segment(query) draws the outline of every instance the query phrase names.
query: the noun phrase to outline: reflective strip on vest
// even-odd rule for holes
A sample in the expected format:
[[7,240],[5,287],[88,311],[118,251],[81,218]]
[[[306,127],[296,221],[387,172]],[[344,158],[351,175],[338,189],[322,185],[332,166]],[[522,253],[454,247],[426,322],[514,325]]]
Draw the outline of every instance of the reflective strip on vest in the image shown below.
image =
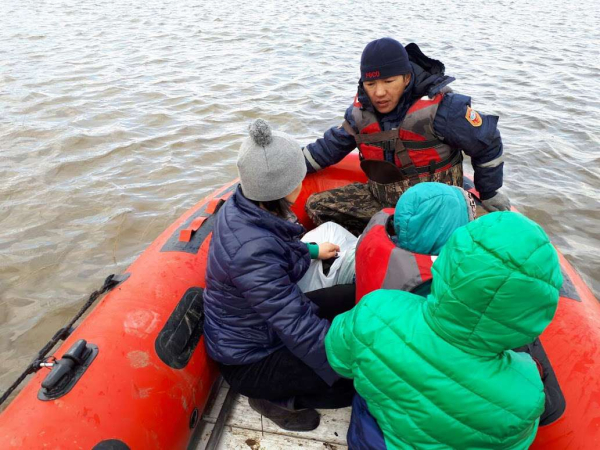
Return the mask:
[[356,299],[357,303],[364,295],[378,289],[392,289],[410,291],[425,282],[431,279],[431,267],[433,263],[432,256],[413,253],[397,247],[389,237],[386,230],[386,224],[390,216],[394,213],[393,209],[389,208],[381,211],[374,215],[363,233],[357,245],[356,254]]

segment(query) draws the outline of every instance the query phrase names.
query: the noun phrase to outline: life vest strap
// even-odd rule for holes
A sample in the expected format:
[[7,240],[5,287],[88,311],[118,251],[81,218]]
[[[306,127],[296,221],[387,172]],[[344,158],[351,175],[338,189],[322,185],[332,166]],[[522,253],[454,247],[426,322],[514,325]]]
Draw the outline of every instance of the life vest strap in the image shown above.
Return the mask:
[[462,152],[456,148],[449,157],[436,163],[433,159],[427,166],[416,167],[412,165],[408,167],[398,167],[394,164],[385,161],[375,160],[362,160],[361,167],[369,179],[378,183],[385,184],[397,182],[406,179],[417,178],[421,175],[426,173],[433,174],[437,171],[447,166],[451,167],[462,162]]
[[398,139],[398,129],[391,129],[393,130],[384,131],[376,133],[366,134],[359,134],[354,136],[356,141],[357,145],[362,144],[367,144],[380,143],[390,141],[394,141]]
[[397,183],[407,179],[418,179],[420,175],[427,173],[432,175],[438,170],[448,166],[452,167],[457,164],[461,164],[462,160],[462,154],[460,150],[455,150],[451,156],[439,162],[431,161],[429,165],[420,167],[411,166],[408,170],[404,167],[400,168],[393,164],[387,161],[365,159],[361,161],[361,168],[365,173],[370,181],[383,185],[387,185],[393,183]]
[[407,170],[403,167],[398,169],[403,176],[408,178],[413,177],[415,173],[420,174],[428,173],[432,174],[448,165],[453,166],[462,163],[462,153],[459,149],[455,149],[450,156],[442,161],[436,162],[432,160],[427,166],[417,167],[413,166]]
[[[368,144],[379,143],[389,141],[394,141],[398,140],[398,135],[399,133],[397,129],[368,134],[357,134],[349,123],[349,122],[345,120],[342,125],[342,126],[347,133],[354,137],[357,144]],[[432,140],[420,141],[402,140],[404,147],[408,149],[415,150],[430,148],[444,144],[440,139],[432,139]]]
[[442,140],[436,139],[424,141],[413,141],[401,140],[406,149],[416,150],[431,148],[436,147],[443,144]]
[[407,177],[413,177],[418,176],[418,172],[415,167],[414,163],[408,154],[408,150],[405,146],[402,140],[398,139],[395,142],[395,153],[402,167],[403,175]]

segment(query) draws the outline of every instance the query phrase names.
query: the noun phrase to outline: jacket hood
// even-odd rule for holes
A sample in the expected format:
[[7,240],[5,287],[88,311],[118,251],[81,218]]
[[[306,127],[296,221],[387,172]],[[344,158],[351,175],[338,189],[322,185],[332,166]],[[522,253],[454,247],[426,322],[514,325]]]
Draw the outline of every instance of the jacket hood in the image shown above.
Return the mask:
[[[430,58],[423,54],[418,45],[414,43],[410,43],[405,48],[408,54],[412,67],[411,80],[399,102],[394,112],[386,114],[386,116],[403,117],[410,106],[416,100],[426,95],[431,98],[436,95],[439,91],[450,83],[456,79],[445,75],[445,67],[443,63],[437,60]],[[372,112],[376,112],[369,98],[364,89],[362,81],[359,80],[358,87],[358,99],[364,109]]]
[[434,255],[438,255],[441,249],[456,229],[467,224],[470,220],[469,207],[465,191],[460,188],[439,183],[429,182],[422,182],[408,189],[400,198],[397,203],[394,215],[394,228],[397,238],[397,245],[406,250],[416,253]]
[[557,253],[542,228],[534,222],[519,214],[511,212],[496,212],[484,216],[456,230],[442,250],[432,268],[433,280],[431,293],[427,300],[424,311],[425,319],[434,332],[453,345],[467,352],[482,355],[492,355],[533,342],[544,330],[554,316],[563,280]]
[[441,61],[430,58],[423,54],[416,43],[411,43],[406,46],[406,50],[413,67],[413,76],[415,80],[414,89],[412,94],[416,99],[426,95],[432,98],[443,88],[456,79],[445,74],[445,66]]

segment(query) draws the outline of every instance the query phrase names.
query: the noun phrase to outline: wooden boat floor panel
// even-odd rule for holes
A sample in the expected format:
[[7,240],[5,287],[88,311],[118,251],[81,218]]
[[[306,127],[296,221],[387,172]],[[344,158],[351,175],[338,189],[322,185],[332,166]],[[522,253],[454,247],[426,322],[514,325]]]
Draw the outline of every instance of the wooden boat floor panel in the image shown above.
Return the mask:
[[[283,430],[269,420],[261,416],[249,407],[247,397],[239,395],[235,398],[235,403],[228,418],[217,449],[222,450],[236,449],[243,450],[278,450],[299,448],[309,450],[347,450],[346,438],[351,412],[351,407],[337,410],[320,410],[321,416],[321,423],[315,431],[299,433]],[[229,389],[224,382],[213,405],[203,416],[197,432],[199,436],[198,443],[194,450],[204,450]]]

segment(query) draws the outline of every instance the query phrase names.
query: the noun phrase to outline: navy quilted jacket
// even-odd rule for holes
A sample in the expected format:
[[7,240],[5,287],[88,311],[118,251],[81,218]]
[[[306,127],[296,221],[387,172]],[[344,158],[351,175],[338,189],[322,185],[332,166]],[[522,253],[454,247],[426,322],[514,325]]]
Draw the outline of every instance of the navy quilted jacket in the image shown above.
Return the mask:
[[211,358],[223,364],[240,365],[256,362],[285,346],[296,356],[313,369],[330,385],[339,378],[327,361],[324,345],[324,338],[330,326],[329,322],[316,316],[317,307],[301,292],[296,283],[305,273],[310,263],[310,257],[306,244],[299,240],[304,230],[301,225],[284,220],[260,208],[243,196],[240,186],[220,210],[216,219],[209,253],[206,276],[206,288],[204,296],[205,318],[204,334],[206,348]]

